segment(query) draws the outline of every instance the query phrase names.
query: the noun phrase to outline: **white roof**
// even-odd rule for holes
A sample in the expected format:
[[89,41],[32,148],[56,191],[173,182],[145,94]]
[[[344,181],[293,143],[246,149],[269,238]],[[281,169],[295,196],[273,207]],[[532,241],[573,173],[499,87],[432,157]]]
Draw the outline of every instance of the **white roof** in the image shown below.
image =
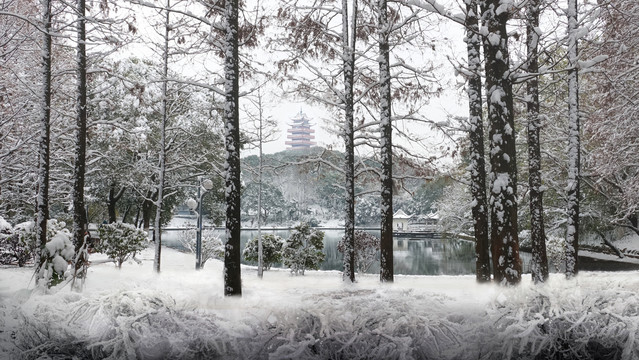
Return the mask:
[[401,209],[394,213],[393,218],[398,219],[406,219],[411,218],[411,216],[406,214],[403,210],[402,211]]

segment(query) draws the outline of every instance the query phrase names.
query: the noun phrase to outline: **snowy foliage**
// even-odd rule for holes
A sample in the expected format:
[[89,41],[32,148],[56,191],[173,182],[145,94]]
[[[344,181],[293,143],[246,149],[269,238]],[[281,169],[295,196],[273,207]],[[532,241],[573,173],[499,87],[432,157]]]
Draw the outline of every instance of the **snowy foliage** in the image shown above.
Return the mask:
[[[39,279],[44,281],[44,285],[50,288],[62,282],[68,276],[67,272],[70,262],[74,260],[75,250],[71,239],[72,235],[66,228],[62,228],[56,231],[55,235],[49,238],[42,252],[41,256],[46,259],[40,268],[40,272],[37,275]],[[49,219],[48,224],[53,223],[51,228],[55,229],[57,225],[64,226],[64,222],[50,221]]]
[[[203,267],[208,259],[222,259],[224,255],[224,246],[220,237],[211,230],[202,230],[202,257],[200,266]],[[196,238],[197,234],[195,229],[182,231],[179,236],[180,243],[187,249],[194,254],[196,253]]]
[[334,272],[313,272],[305,279],[290,277],[285,270],[275,269],[262,279],[246,278],[247,287],[256,291],[247,292],[241,301],[222,296],[221,261],[214,261],[204,271],[183,270],[192,257],[166,249],[165,270],[158,275],[151,272],[153,252],[149,249],[142,253],[142,267],[126,267],[119,271],[105,264],[95,264],[84,293],[62,291],[46,294],[24,290],[31,275],[27,269],[4,269],[0,284],[0,358],[152,359],[157,358],[195,359],[220,358],[255,359],[545,359],[632,359],[639,356],[639,344],[637,340],[639,298],[635,291],[639,284],[634,272],[618,273],[582,272],[575,281],[566,281],[561,274],[551,275],[550,280],[539,287],[526,278],[519,287],[505,288],[489,284],[476,284],[474,276],[397,276],[394,283],[380,286],[377,275],[362,275],[354,286],[344,287]]
[[[355,232],[355,251],[356,271],[360,273],[365,273],[377,259],[380,248],[380,239],[377,237],[365,231],[357,230]],[[338,243],[337,250],[343,254],[345,250],[344,237]]]
[[[263,270],[269,270],[273,264],[282,262],[282,249],[285,241],[280,237],[272,234],[263,234],[262,237],[263,263]],[[247,243],[243,252],[243,256],[245,260],[258,263],[258,238],[254,237]]]
[[291,269],[292,274],[297,275],[304,275],[306,269],[310,269],[317,270],[325,257],[323,250],[323,244],[324,232],[318,230],[310,227],[307,223],[302,223],[294,228],[293,232],[282,248],[282,256],[284,264]]
[[25,231],[25,225],[29,224],[33,227],[33,223],[24,224],[19,224],[14,228],[0,216],[0,264],[16,264],[20,267],[24,266],[28,261],[32,260],[36,247],[34,234],[32,233],[32,229],[30,231]]
[[96,246],[96,250],[105,254],[114,260],[119,268],[130,256],[134,256],[147,246],[148,241],[145,232],[132,225],[119,222],[111,224],[104,224],[98,229],[100,240],[99,244]]

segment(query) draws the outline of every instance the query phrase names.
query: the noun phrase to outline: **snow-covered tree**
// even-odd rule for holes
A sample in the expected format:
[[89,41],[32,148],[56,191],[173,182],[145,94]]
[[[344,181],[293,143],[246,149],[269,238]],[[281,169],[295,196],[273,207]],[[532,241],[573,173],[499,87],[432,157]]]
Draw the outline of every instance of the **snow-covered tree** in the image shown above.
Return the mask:
[[[377,259],[377,254],[379,253],[380,245],[380,239],[377,237],[365,231],[360,230],[355,230],[356,269],[360,274],[366,272]],[[344,238],[343,238],[338,242],[337,249],[338,251],[343,252],[345,248]]]
[[122,264],[129,258],[136,255],[147,246],[147,236],[145,232],[130,224],[126,224],[119,222],[111,224],[104,224],[99,227],[98,231],[100,240],[99,244],[95,247],[97,251],[105,254],[115,261],[118,268],[121,268]]
[[42,34],[43,38],[42,49],[42,68],[41,72],[42,76],[41,108],[39,150],[39,165],[36,208],[37,206],[36,225],[36,232],[39,245],[39,257],[38,264],[36,268],[36,280],[43,279],[48,282],[42,271],[50,271],[45,269],[48,256],[46,247],[47,239],[47,221],[49,217],[49,193],[50,171],[50,137],[51,115],[51,86],[52,72],[51,68],[52,60],[51,56],[52,52],[52,0],[42,0]]
[[[200,268],[203,268],[207,260],[212,259],[223,259],[224,255],[224,246],[221,238],[211,230],[202,230],[202,236],[201,261]],[[196,230],[194,229],[180,232],[179,241],[184,247],[194,254],[196,253]]]
[[542,178],[541,171],[540,128],[541,128],[538,72],[539,68],[538,61],[539,54],[538,50],[540,35],[539,21],[540,13],[540,0],[530,0],[526,8],[527,50],[527,61],[524,68],[529,75],[527,82],[527,116],[529,172],[530,204],[531,232],[532,262],[531,271],[534,283],[545,282],[548,277],[548,261],[546,253],[546,237],[544,223]]
[[[271,234],[262,234],[262,262],[263,270],[269,270],[274,263],[282,263],[282,249],[285,242],[281,237]],[[243,256],[245,260],[255,262],[259,264],[258,260],[259,260],[258,238],[255,237],[248,241],[243,252]]]
[[490,195],[489,201],[491,220],[491,239],[494,279],[497,283],[515,285],[521,280],[522,265],[519,256],[517,198],[517,170],[515,146],[515,133],[512,82],[509,54],[507,22],[511,15],[509,4],[498,0],[486,0],[481,3],[481,17],[486,33],[483,39],[486,79],[486,95],[488,106],[490,163],[489,186]]
[[310,227],[309,223],[302,223],[294,228],[294,230],[290,237],[286,240],[282,248],[282,258],[285,266],[289,267],[293,275],[303,275],[307,269],[317,270],[325,257],[323,250],[323,244],[324,232]]
[[485,163],[482,94],[481,67],[480,51],[481,47],[481,37],[479,31],[478,0],[466,0],[466,19],[465,23],[468,60],[467,91],[469,102],[469,121],[470,163],[469,167],[470,177],[470,189],[473,200],[472,212],[473,218],[476,255],[476,277],[478,282],[489,282],[491,277],[489,247],[490,243],[489,238],[488,207],[486,192],[486,172]]
[[568,22],[568,59],[569,63],[568,76],[568,124],[569,128],[567,153],[568,153],[567,202],[567,218],[566,251],[566,277],[570,278],[575,276],[578,271],[578,260],[580,197],[580,183],[581,169],[580,160],[581,156],[580,133],[579,97],[578,78],[578,50],[577,43],[580,36],[579,31],[579,25],[577,21],[577,0],[568,0],[567,14]]

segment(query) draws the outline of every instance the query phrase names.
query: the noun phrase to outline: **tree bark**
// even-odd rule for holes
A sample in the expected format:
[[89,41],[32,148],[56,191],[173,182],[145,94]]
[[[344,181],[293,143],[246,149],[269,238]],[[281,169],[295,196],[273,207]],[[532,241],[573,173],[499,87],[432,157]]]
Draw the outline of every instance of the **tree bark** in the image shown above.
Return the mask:
[[484,0],[481,5],[482,17],[487,33],[483,40],[485,58],[486,84],[488,104],[490,156],[491,169],[490,180],[491,240],[495,282],[506,285],[514,285],[521,281],[521,263],[519,255],[517,208],[517,177],[512,85],[509,68],[508,36],[506,26],[509,15],[502,5],[500,0]]
[[224,111],[226,160],[225,179],[226,191],[225,195],[226,209],[226,238],[224,264],[224,296],[242,296],[240,257],[240,231],[241,227],[240,206],[240,140],[239,117],[239,67],[238,44],[238,17],[239,9],[238,0],[226,0],[225,5],[225,38],[224,42],[225,50],[224,66],[225,78],[225,104]]
[[168,120],[168,64],[169,50],[168,46],[170,29],[170,0],[167,0],[166,5],[164,40],[163,48],[162,95],[160,135],[158,174],[157,197],[155,202],[156,210],[154,225],[154,240],[155,244],[154,271],[159,273],[161,268],[161,248],[162,244],[161,239],[161,218],[163,202],[165,169],[166,161],[166,128]]
[[344,85],[345,89],[344,96],[345,123],[344,125],[345,157],[344,169],[345,173],[345,225],[343,263],[344,269],[343,274],[343,278],[355,282],[355,221],[354,154],[354,97],[353,93],[354,85],[354,76],[357,15],[357,0],[353,0],[353,13],[351,19],[351,25],[349,28],[348,5],[348,0],[342,0],[342,44],[344,79]]
[[[111,224],[117,222],[116,209],[116,205],[117,203],[123,195],[127,187],[122,187],[115,195],[115,183],[110,184],[107,207],[108,209],[108,218],[109,216],[108,222]],[[126,213],[121,222],[125,222]]]
[[566,245],[566,267],[565,274],[567,278],[571,278],[578,274],[578,253],[579,231],[580,191],[580,133],[578,76],[577,63],[578,50],[577,45],[577,0],[568,0],[568,55],[569,65],[568,78],[569,104],[568,115],[569,119],[568,152],[567,214],[568,218],[567,224]]
[[527,82],[527,101],[528,135],[529,175],[530,201],[531,227],[532,259],[531,272],[533,281],[537,283],[544,282],[548,279],[549,273],[546,249],[543,209],[543,195],[541,173],[540,133],[541,123],[539,111],[540,106],[539,101],[538,59],[539,25],[539,17],[540,11],[539,0],[529,0],[527,7],[527,58],[526,69],[529,74]]
[[42,70],[42,98],[40,124],[39,154],[38,189],[36,204],[36,238],[38,243],[39,261],[35,271],[37,281],[42,279],[41,270],[47,259],[47,254],[45,246],[47,239],[47,221],[49,217],[50,149],[50,129],[51,107],[51,67],[52,59],[51,55],[52,45],[51,27],[52,17],[52,0],[41,0],[43,14],[42,19],[43,31],[42,57],[41,62]]
[[[77,59],[76,70],[77,78],[76,101],[76,128],[74,172],[73,201],[73,240],[76,253],[82,248],[87,227],[87,218],[84,197],[84,192],[86,164],[87,109],[87,69],[86,46],[86,35],[85,0],[77,0]],[[80,265],[76,263],[76,269]]]
[[474,229],[476,257],[476,281],[481,282],[490,282],[491,276],[489,246],[489,236],[488,211],[486,191],[486,172],[485,168],[482,96],[481,67],[480,51],[481,43],[477,13],[478,9],[478,0],[467,0],[466,31],[466,38],[468,57],[468,70],[470,74],[467,91],[469,101],[470,147],[471,161],[470,165],[471,185],[471,195],[473,199],[472,215],[474,222]]
[[379,36],[379,65],[380,77],[379,81],[380,97],[380,129],[381,181],[381,226],[380,249],[380,281],[385,282],[394,282],[393,248],[393,209],[392,202],[393,198],[392,145],[391,96],[391,81],[389,52],[390,52],[388,37],[389,37],[390,27],[388,17],[387,0],[379,0],[378,4],[379,10],[378,26]]

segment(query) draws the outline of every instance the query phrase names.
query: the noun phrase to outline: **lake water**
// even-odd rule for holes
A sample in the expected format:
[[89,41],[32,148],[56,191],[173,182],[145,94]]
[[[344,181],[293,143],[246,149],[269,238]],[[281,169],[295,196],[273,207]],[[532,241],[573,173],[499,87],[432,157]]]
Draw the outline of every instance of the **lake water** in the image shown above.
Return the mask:
[[[393,240],[394,258],[394,273],[408,275],[466,275],[475,273],[475,254],[474,243],[466,240],[454,239],[419,239],[397,238]],[[337,249],[337,244],[343,235],[343,230],[325,230],[324,245],[325,260],[321,265],[320,270],[343,270],[343,263],[342,255]],[[163,234],[163,242],[166,246],[180,248],[181,245],[178,240],[179,231],[168,231]],[[257,230],[241,230],[241,244],[242,250],[249,239],[257,236]],[[285,239],[290,236],[290,230],[262,230],[263,233],[275,234]],[[522,261],[524,265],[524,272],[528,272],[528,264],[530,260],[530,254],[521,253]],[[367,272],[375,274],[379,272],[379,261],[375,262]],[[370,232],[379,237],[380,231],[371,230]],[[224,236],[224,230],[215,230],[219,235]]]

